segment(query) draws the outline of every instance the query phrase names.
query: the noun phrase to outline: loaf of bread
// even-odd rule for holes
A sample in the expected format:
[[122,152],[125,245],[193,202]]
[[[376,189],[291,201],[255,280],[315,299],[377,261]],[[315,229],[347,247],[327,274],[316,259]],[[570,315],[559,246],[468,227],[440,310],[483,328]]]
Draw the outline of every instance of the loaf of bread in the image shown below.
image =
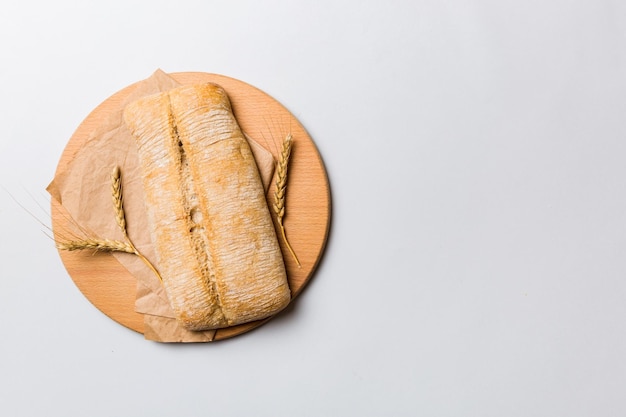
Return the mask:
[[142,98],[128,105],[124,111],[124,120],[136,141],[141,167],[147,215],[156,254],[156,266],[160,274],[171,305],[180,323],[189,330],[216,329],[265,318],[283,309],[290,302],[290,293],[283,260],[257,167],[249,146],[233,114],[229,100],[224,90],[216,84],[207,83],[180,87],[167,92]]

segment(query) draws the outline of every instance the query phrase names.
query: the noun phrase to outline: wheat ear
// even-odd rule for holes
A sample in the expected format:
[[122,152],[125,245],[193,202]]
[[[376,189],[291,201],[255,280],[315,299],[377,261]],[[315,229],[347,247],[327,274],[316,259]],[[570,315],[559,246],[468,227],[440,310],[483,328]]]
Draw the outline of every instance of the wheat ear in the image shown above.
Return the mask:
[[88,239],[76,240],[72,240],[65,242],[60,242],[56,245],[58,249],[69,251],[92,249],[96,251],[109,252],[122,252],[135,254],[136,252],[134,247],[126,242],[106,239],[98,239],[86,238]]
[[123,198],[121,176],[121,172],[119,167],[115,166],[111,175],[111,185],[112,197],[116,219],[118,225],[126,238],[128,238],[126,227],[126,222],[125,215],[123,207]]
[[121,171],[119,167],[115,166],[111,175],[111,194],[115,213],[116,221],[128,243],[129,246],[133,249],[133,253],[139,257],[155,274],[162,282],[162,278],[156,269],[149,260],[138,251],[132,242],[128,234],[126,226],[125,212],[123,206],[123,199],[122,184]]
[[302,267],[286,236],[283,220],[285,213],[286,191],[287,181],[288,165],[291,153],[292,143],[292,135],[289,133],[283,142],[277,171],[276,188],[274,194],[274,202],[273,207],[282,237],[289,251],[299,267]]

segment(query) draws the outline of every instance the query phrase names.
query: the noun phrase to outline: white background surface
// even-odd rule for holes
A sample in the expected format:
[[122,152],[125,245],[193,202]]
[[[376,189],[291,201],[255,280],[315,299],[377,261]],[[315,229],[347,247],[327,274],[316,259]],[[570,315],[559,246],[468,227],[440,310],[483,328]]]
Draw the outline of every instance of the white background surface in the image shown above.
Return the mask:
[[[410,416],[626,416],[626,117],[626,3],[617,0],[445,1],[258,1],[5,2],[0,13],[0,121],[0,363],[0,416]],[[217,344],[183,346],[152,343],[110,320],[91,305],[73,285],[43,228],[9,194],[45,223],[49,223],[47,187],[71,133],[97,104],[128,84],[146,78],[158,67],[167,72],[200,71],[224,74],[251,83],[275,97],[296,115],[317,143],[331,181],[333,205],[332,229],[324,259],[309,286],[289,313],[248,334]]]

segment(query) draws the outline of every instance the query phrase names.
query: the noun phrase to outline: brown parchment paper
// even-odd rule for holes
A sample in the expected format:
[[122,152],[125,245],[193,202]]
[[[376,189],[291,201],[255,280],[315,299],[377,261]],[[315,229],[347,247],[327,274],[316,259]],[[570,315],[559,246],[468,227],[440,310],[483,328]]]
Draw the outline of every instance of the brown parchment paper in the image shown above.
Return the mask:
[[[144,96],[169,90],[181,85],[161,70],[157,70],[152,76],[138,83],[130,95],[98,126],[94,130],[63,170],[59,171],[48,188],[49,194],[65,208],[76,226],[75,230],[63,232],[67,238],[95,237],[116,240],[125,240],[115,220],[111,192],[111,175],[114,167],[119,165],[122,175],[122,183],[128,234],[136,248],[159,270],[146,218],[139,162],[135,143],[122,119],[122,113],[126,104]],[[213,340],[216,331],[195,332],[187,331],[178,324],[161,283],[151,270],[137,256],[114,252],[115,257],[137,280],[135,311],[144,314],[144,335],[146,339],[163,342],[204,342]],[[246,134],[267,192],[275,167],[272,154]]]

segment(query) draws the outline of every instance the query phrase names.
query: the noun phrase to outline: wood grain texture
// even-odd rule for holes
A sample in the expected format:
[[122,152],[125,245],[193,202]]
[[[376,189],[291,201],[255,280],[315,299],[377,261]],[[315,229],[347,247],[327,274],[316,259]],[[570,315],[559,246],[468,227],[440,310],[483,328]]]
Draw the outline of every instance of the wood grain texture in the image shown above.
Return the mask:
[[[290,132],[293,137],[293,148],[290,162],[284,223],[289,241],[302,264],[300,269],[290,255],[283,241],[280,242],[287,269],[289,283],[292,293],[292,303],[297,301],[297,296],[311,278],[324,251],[330,223],[330,196],[328,180],[321,158],[311,138],[302,126],[290,112],[274,99],[260,90],[236,79],[214,74],[194,72],[168,74],[182,84],[190,84],[202,82],[215,82],[225,89],[230,98],[234,113],[242,130],[266,147],[278,161],[283,139]],[[136,280],[114,257],[107,253],[77,252],[58,251],[69,274],[79,289],[91,303],[115,321],[135,331],[143,333],[143,316],[134,310]],[[111,96],[90,113],[71,137],[60,159],[57,172],[61,171],[83,145],[87,137],[99,124],[133,89],[131,85]],[[264,320],[218,330],[214,340],[226,339],[246,332],[268,321]],[[53,201],[51,209],[53,230],[67,230],[69,220],[62,207]],[[270,204],[274,191],[274,183],[266,193]]]

